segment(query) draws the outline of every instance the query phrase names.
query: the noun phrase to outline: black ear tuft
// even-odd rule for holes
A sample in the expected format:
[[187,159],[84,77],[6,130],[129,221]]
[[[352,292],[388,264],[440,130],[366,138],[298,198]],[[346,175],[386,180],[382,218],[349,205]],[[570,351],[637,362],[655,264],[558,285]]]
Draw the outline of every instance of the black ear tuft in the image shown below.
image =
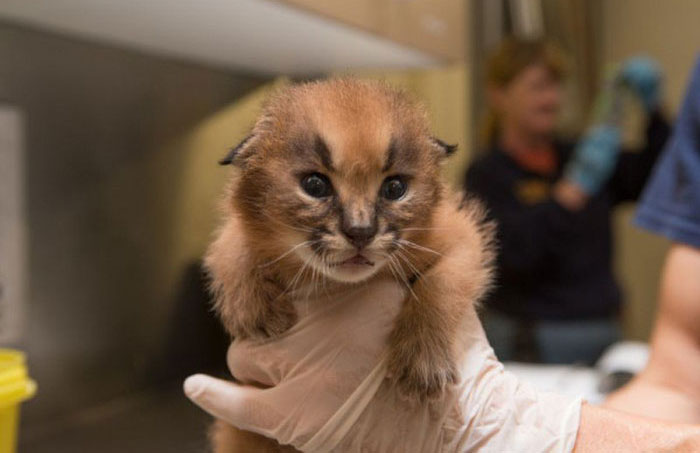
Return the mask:
[[251,134],[244,138],[238,145],[231,149],[225,157],[218,161],[219,165],[228,165],[235,164],[236,159],[239,154],[249,143],[254,136]]
[[431,139],[435,145],[443,151],[446,156],[448,156],[452,154],[457,151],[458,147],[458,145],[454,144],[455,145],[448,144],[441,140],[437,138],[433,137],[431,137]]

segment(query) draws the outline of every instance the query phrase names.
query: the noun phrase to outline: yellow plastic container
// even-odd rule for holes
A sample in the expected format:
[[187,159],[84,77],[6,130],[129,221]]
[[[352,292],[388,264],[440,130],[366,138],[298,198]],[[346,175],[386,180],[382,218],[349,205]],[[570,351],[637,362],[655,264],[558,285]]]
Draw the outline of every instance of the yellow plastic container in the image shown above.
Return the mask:
[[16,443],[19,425],[19,407],[21,402],[32,397],[36,391],[36,383],[28,377],[24,354],[18,351],[6,349],[0,349],[0,453],[14,453],[16,449]]

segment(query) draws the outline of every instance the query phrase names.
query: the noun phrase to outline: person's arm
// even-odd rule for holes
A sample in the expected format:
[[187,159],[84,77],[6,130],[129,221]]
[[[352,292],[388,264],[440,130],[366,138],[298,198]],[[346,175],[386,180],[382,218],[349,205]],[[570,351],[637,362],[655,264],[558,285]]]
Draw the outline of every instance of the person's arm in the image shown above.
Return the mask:
[[613,202],[635,201],[639,196],[650,173],[670,134],[670,126],[662,114],[660,106],[662,87],[662,71],[657,62],[649,58],[641,56],[628,59],[622,68],[618,76],[618,80],[635,94],[648,117],[646,132],[646,146],[640,152],[622,152],[609,186],[613,194]]
[[667,423],[652,419],[626,414],[621,412],[591,405],[585,403],[582,408],[579,429],[573,453],[628,452],[632,453],[657,451],[670,452],[695,452],[700,451],[700,426]]
[[637,201],[648,178],[671,133],[671,126],[658,108],[650,113],[646,130],[646,144],[641,150],[621,152],[617,166],[610,182],[610,188],[613,194],[615,202]]
[[[614,202],[636,200],[648,176],[670,133],[668,124],[660,113],[659,104],[661,85],[661,72],[655,60],[644,57],[634,57],[627,60],[616,75],[608,80],[604,88],[597,96],[592,123],[564,170],[563,184],[559,184],[558,193],[563,194],[562,203],[570,209],[578,209],[585,205],[589,197],[593,196],[604,187],[611,188]],[[639,99],[649,118],[646,137],[646,147],[639,153],[620,152],[621,140],[621,115],[623,87],[630,89]]]
[[648,365],[630,384],[614,394],[606,401],[605,406],[637,414],[663,418],[668,420],[700,423],[700,278],[700,249],[685,245],[675,244],[670,250],[667,257],[662,279],[659,311],[651,341],[651,353]]
[[634,413],[650,415],[667,419],[700,423],[700,168],[700,152],[697,139],[700,133],[700,58],[692,73],[680,113],[674,127],[674,134],[649,184],[637,213],[636,222],[639,226],[677,242],[668,252],[661,280],[658,314],[651,341],[651,353],[648,365],[632,382],[611,396],[606,402],[607,406]]

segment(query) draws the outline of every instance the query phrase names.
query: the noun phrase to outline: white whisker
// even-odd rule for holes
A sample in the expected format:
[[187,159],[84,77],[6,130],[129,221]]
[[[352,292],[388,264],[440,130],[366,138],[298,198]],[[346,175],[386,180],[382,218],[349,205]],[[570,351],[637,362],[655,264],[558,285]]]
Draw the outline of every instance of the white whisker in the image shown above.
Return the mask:
[[411,268],[411,270],[416,277],[420,277],[422,274],[416,267],[408,258],[407,256],[403,254],[401,250],[397,250],[395,253],[398,258],[402,260],[407,266]]
[[282,296],[288,293],[293,293],[296,289],[296,285],[302,274],[306,268],[311,259],[313,259],[313,255],[307,259],[296,273],[290,282],[287,287],[279,296]]
[[435,254],[439,256],[442,256],[442,254],[434,250],[427,247],[422,246],[415,243],[414,242],[403,239],[398,239],[397,242],[404,245],[415,248],[415,249],[424,251]]
[[275,259],[274,259],[270,261],[259,265],[258,267],[265,267],[275,263],[292,253],[299,248],[306,245],[309,245],[318,241],[307,240],[300,243],[294,246],[286,252],[281,255]]
[[404,245],[399,243],[396,243],[397,249],[397,251],[400,251],[407,255],[407,257],[408,257],[414,260],[420,260],[420,257],[417,256],[410,250]]
[[449,227],[429,227],[409,227],[407,228],[402,228],[401,231],[436,231],[441,230],[439,231],[446,230],[453,230],[453,228]]
[[263,211],[262,212],[263,216],[271,221],[272,221],[288,228],[296,230],[301,232],[312,233],[314,232],[314,230],[310,228],[298,226],[291,225],[284,222],[271,216]]
[[394,270],[394,268],[390,256],[386,255],[387,260],[387,264],[392,275],[397,283],[401,283],[399,280],[399,279]]
[[394,263],[396,266],[396,270],[404,284],[409,291],[418,302],[419,300],[417,296],[413,290],[411,285],[397,261],[394,261],[394,257],[390,255],[388,255],[389,261],[390,263]]

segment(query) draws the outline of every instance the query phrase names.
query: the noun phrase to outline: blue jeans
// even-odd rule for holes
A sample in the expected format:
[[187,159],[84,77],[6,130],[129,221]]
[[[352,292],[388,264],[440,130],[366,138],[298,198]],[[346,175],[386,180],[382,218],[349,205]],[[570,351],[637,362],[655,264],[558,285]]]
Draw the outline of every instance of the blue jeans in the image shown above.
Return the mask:
[[621,339],[621,330],[618,322],[612,318],[587,320],[545,321],[524,322],[500,313],[489,311],[482,318],[487,337],[497,356],[502,361],[531,361],[550,364],[576,364],[593,365],[607,347]]

